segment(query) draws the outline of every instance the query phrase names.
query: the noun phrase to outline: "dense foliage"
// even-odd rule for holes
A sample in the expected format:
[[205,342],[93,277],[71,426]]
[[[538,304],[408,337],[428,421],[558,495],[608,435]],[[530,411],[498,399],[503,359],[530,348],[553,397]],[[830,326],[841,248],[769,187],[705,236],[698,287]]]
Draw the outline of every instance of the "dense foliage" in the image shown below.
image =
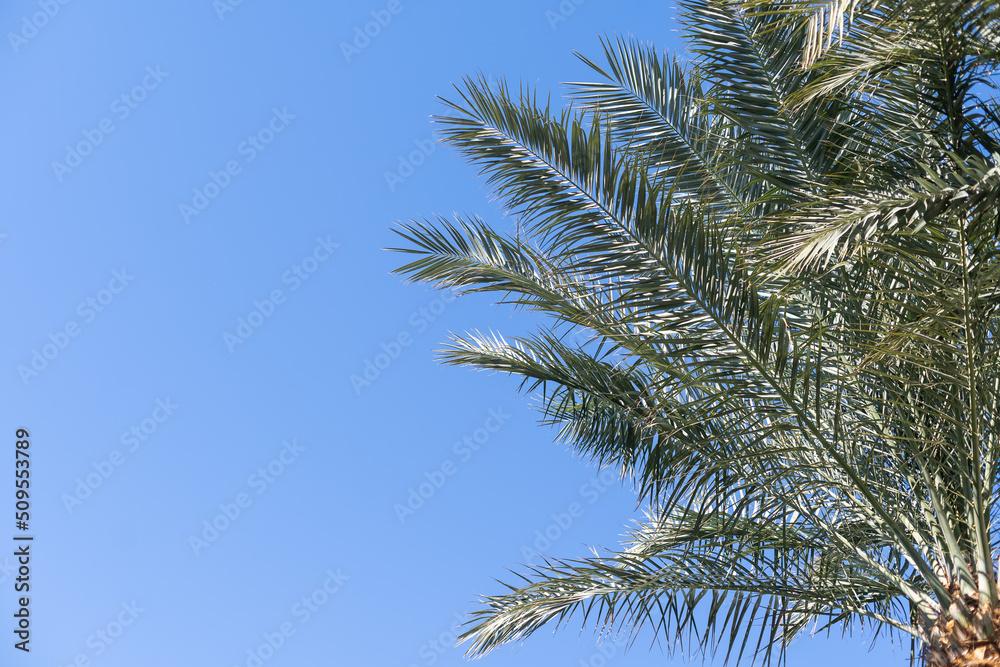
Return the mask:
[[[547,324],[530,336],[509,339],[490,331],[455,337],[443,355],[445,362],[510,373],[543,397],[543,419],[579,450],[634,481],[649,512],[618,551],[531,568],[508,591],[488,597],[470,623],[471,651],[477,655],[574,616],[605,634],[650,628],[671,647],[681,642],[733,659],[773,659],[797,633],[819,626],[912,637],[928,664],[1000,665],[997,568],[1000,387],[1000,208],[1000,107],[991,95],[1000,38],[1000,10],[994,3],[926,1],[777,3],[681,0],[688,62],[630,38],[606,39],[603,62],[588,60],[597,82],[571,84],[572,105],[560,111],[539,103],[536,92],[478,79],[465,81],[439,121],[444,140],[477,165],[518,225],[514,234],[499,233],[477,217],[412,221],[398,227],[412,260],[399,270],[411,279],[469,291],[499,292],[501,300],[542,313]],[[583,329],[590,340],[576,345],[566,333]]]

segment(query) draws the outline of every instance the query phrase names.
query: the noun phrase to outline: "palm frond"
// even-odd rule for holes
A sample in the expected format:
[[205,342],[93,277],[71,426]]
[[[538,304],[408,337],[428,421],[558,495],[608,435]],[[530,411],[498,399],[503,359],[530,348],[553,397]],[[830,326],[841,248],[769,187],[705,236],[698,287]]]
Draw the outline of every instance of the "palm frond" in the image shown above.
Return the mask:
[[[502,595],[486,597],[465,635],[478,655],[544,626],[576,618],[604,633],[651,631],[671,649],[689,644],[697,652],[770,661],[807,626],[912,635],[931,651],[953,627],[972,643],[990,635],[991,610],[1000,608],[994,557],[1000,547],[1000,242],[1000,105],[987,94],[1000,59],[1000,8],[980,2],[683,0],[680,12],[694,59],[686,64],[632,39],[605,39],[603,64],[581,56],[600,80],[570,84],[575,105],[557,111],[529,88],[469,79],[437,120],[444,139],[477,166],[517,226],[507,234],[474,217],[409,222],[397,228],[409,260],[398,273],[460,292],[497,292],[498,301],[548,318],[535,334],[511,338],[477,331],[454,337],[440,356],[446,362],[511,375],[540,402],[541,421],[585,455],[631,479],[649,514],[622,548],[581,560],[549,559]],[[586,344],[570,344],[566,332],[583,327],[591,334]]]

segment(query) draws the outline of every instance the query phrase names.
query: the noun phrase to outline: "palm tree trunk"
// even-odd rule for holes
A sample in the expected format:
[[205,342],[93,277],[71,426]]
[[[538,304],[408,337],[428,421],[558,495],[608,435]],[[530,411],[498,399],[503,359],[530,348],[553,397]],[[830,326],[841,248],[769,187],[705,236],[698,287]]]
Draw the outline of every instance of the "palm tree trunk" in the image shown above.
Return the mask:
[[[955,591],[955,597],[949,613],[943,614],[930,626],[922,655],[924,664],[928,667],[1000,667],[1000,635],[996,632],[1000,624],[1000,610],[990,609],[988,604],[980,605],[978,595],[962,596]],[[965,616],[966,622],[960,623],[956,617]]]

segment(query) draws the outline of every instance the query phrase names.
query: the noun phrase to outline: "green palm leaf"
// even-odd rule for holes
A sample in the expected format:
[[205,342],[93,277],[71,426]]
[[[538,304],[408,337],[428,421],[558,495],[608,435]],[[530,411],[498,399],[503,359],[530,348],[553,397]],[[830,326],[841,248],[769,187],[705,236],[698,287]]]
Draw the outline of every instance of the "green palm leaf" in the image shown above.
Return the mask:
[[[583,58],[600,80],[570,84],[575,107],[555,110],[532,90],[468,79],[437,121],[443,138],[476,165],[517,225],[505,234],[475,217],[410,221],[396,228],[409,261],[397,271],[411,279],[467,292],[497,292],[499,301],[548,319],[536,333],[511,339],[491,331],[455,335],[440,355],[444,362],[513,375],[538,402],[542,422],[582,453],[631,481],[648,513],[621,548],[529,569],[506,593],[486,597],[465,633],[476,656],[573,618],[603,634],[650,632],[673,647],[769,662],[807,628],[872,629],[918,640],[930,665],[945,665],[1000,644],[1000,605],[997,588],[1000,373],[1000,150],[1000,109],[985,92],[997,63],[999,9],[979,3],[746,2],[683,0],[682,18],[694,61],[686,65],[635,40],[605,39],[603,64]],[[589,339],[574,343],[569,332],[583,328]]]

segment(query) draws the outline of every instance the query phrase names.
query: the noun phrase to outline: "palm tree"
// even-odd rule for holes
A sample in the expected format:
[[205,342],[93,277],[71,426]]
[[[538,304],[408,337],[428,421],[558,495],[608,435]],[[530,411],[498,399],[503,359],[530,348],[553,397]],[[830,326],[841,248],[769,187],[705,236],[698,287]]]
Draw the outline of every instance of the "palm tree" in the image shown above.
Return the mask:
[[[573,107],[555,111],[531,90],[469,78],[439,121],[446,141],[477,165],[518,225],[503,234],[476,217],[411,221],[397,228],[413,260],[398,270],[409,278],[469,292],[501,292],[501,301],[547,315],[537,333],[515,339],[484,331],[454,337],[441,357],[446,362],[518,375],[524,389],[541,395],[542,422],[559,426],[559,437],[633,483],[647,514],[618,549],[530,568],[505,592],[485,598],[464,636],[475,656],[575,617],[604,635],[650,629],[671,648],[685,640],[704,653],[770,661],[807,628],[869,629],[910,642],[912,654],[930,665],[1000,665],[1000,598],[997,580],[1000,447],[1000,208],[1000,106],[988,94],[1000,44],[1000,9],[993,3],[926,0],[761,3],[724,0],[682,0],[680,12],[692,62],[666,56],[633,39],[607,39],[602,64],[584,58],[599,82],[571,84]],[[588,336],[578,345],[566,333],[583,330]]]

